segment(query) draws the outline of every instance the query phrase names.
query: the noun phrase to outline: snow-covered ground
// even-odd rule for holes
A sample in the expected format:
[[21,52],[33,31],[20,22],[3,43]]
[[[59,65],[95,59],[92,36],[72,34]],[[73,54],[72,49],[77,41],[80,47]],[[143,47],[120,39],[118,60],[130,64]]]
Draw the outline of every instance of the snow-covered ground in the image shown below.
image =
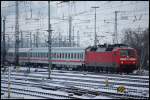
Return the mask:
[[[63,71],[53,70],[51,76],[52,80],[47,80],[48,74],[47,69],[38,69],[38,71],[34,71],[36,70],[36,68],[32,68],[30,69],[31,71],[30,73],[26,73],[27,68],[25,68],[23,67],[18,69],[20,70],[16,71],[12,68],[10,69],[12,70],[11,75],[11,82],[15,82],[15,83],[19,82],[26,85],[27,86],[24,86],[12,84],[11,87],[21,89],[25,89],[37,91],[45,93],[45,92],[48,93],[60,94],[65,96],[69,96],[71,94],[70,93],[62,89],[56,91],[52,90],[48,90],[44,89],[34,86],[33,85],[33,84],[37,84],[37,86],[41,85],[41,87],[54,87],[65,88],[63,89],[68,88],[71,86],[75,87],[82,90],[83,89],[91,91],[96,91],[109,93],[113,93],[117,94],[117,88],[121,85],[122,85],[126,88],[125,93],[127,95],[129,95],[149,97],[149,76],[137,75],[132,75],[108,74],[94,74],[82,72],[75,73],[71,71]],[[95,98],[96,99],[109,99],[113,97],[109,96],[101,95],[97,95],[89,94],[85,93],[84,95],[80,96],[73,94],[73,97],[85,99]],[[6,83],[2,83],[5,82],[8,80],[8,72],[2,73],[1,71],[1,85],[2,87],[6,87],[9,85]],[[26,98],[38,98],[35,96],[29,96]],[[16,97],[17,95],[16,93],[12,93],[12,96]],[[108,78],[108,86],[106,86],[106,81]],[[58,99],[57,95],[56,97],[51,97]],[[6,92],[5,92],[4,96],[8,93]],[[20,94],[18,97],[22,96],[24,96]]]

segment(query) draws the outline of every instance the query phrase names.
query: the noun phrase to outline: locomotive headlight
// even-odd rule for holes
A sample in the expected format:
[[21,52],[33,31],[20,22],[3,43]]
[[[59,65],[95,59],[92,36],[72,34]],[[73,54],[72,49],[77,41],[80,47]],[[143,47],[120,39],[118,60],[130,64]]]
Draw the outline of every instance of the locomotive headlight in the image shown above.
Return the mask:
[[121,61],[121,64],[123,64],[123,61]]

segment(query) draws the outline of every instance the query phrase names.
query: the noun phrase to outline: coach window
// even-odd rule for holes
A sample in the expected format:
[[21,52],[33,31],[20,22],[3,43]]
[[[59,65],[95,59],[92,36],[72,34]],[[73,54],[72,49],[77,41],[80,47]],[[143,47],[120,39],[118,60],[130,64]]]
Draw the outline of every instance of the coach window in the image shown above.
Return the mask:
[[41,53],[41,57],[43,58],[44,57],[44,53]]
[[62,58],[64,58],[64,53],[62,53]]
[[63,53],[61,53],[61,57],[63,60]]
[[81,53],[79,53],[79,59],[81,59]]
[[53,58],[55,58],[55,53],[53,53]]
[[79,52],[78,54],[78,60],[79,58]]
[[61,58],[62,52],[61,54],[60,52],[60,60]]
[[65,53],[65,59],[67,59],[67,53]]
[[58,53],[58,60],[60,57],[60,53]]
[[58,53],[56,53],[56,58],[58,58]]
[[66,59],[68,59],[68,53],[66,53]]
[[70,59],[70,53],[68,53],[68,59]]
[[44,53],[41,53],[41,57],[43,58],[44,57]]
[[42,58],[42,53],[40,53],[40,57]]
[[38,57],[40,57],[39,52],[38,53]]
[[35,57],[35,53],[33,51],[32,55],[33,53],[33,57]]
[[66,53],[66,59],[68,59],[68,53]]
[[71,59],[73,59],[73,53],[71,53]]
[[51,59],[53,57],[53,53],[51,53]]
[[53,58],[55,58],[55,53],[53,53]]
[[83,60],[83,54],[82,52],[81,57]]
[[44,51],[43,56],[45,59],[45,53]]
[[76,53],[74,53],[74,57],[76,60]]
[[43,58],[45,58],[45,53],[43,51]]
[[42,53],[40,53],[40,57],[42,58]]

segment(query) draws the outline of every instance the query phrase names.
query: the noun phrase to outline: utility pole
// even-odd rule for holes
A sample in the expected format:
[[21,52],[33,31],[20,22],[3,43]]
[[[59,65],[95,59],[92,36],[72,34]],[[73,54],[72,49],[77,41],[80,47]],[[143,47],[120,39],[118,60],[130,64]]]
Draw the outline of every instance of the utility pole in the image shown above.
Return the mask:
[[95,9],[95,35],[94,44],[96,47],[97,43],[97,39],[96,28],[96,8],[100,8],[97,6],[93,6],[95,7],[91,7]]
[[48,34],[49,32],[48,39],[48,49],[49,53],[48,51],[48,56],[49,60],[48,58],[49,65],[48,70],[49,72],[48,79],[50,79],[51,69],[52,65],[51,56],[51,43],[52,45],[51,41],[51,37],[52,33],[50,21],[50,1],[48,1]]
[[71,41],[72,33],[71,34],[72,30],[72,18],[73,17],[69,16],[69,45],[71,48],[72,44],[71,42],[73,41]]
[[5,42],[5,20],[6,18],[4,16],[3,23],[3,58],[2,63],[4,66],[5,62],[6,51]]
[[20,1],[16,1],[16,19],[15,32],[15,66],[18,66],[19,64],[19,53],[18,55],[19,49],[19,22],[18,24],[19,15],[18,2]]
[[118,11],[115,11],[115,20],[114,33],[114,38],[113,43],[114,43],[118,44],[118,40],[117,27],[117,17]]
[[21,30],[21,48],[23,48],[23,35]]
[[32,48],[32,42],[31,31],[30,34],[30,48]]
[[71,8],[71,4],[69,0],[68,3],[68,11],[69,21],[68,19],[69,23],[69,44],[70,48],[72,44],[71,37],[72,39],[72,18],[70,12]]

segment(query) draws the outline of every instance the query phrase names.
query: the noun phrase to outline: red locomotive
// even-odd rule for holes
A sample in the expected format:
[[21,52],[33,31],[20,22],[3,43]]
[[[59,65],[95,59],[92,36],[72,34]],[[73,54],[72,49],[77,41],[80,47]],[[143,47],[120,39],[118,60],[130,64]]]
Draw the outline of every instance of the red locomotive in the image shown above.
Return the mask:
[[131,72],[136,69],[137,69],[139,65],[138,56],[136,50],[127,46],[127,45],[122,44],[108,45],[104,44],[106,45],[99,45],[98,47],[94,48],[95,47],[91,48],[87,48],[85,54],[85,66],[92,67],[94,67],[91,69],[96,69],[97,71],[101,70],[104,71],[102,70],[113,72]]
[[[105,45],[99,45],[95,47],[82,48],[78,47],[53,47],[51,56],[52,68],[59,68],[77,70],[83,70],[94,71],[101,72],[99,71],[122,72],[131,72],[136,69],[137,69],[139,64],[138,57],[136,50],[132,48],[122,44],[109,45],[103,44]],[[48,58],[48,48],[19,48],[19,62],[21,65],[28,64],[26,65],[39,66],[47,66],[50,61]],[[6,57],[7,61],[12,62],[12,64],[15,60],[15,50],[14,48],[8,50],[8,53]]]

